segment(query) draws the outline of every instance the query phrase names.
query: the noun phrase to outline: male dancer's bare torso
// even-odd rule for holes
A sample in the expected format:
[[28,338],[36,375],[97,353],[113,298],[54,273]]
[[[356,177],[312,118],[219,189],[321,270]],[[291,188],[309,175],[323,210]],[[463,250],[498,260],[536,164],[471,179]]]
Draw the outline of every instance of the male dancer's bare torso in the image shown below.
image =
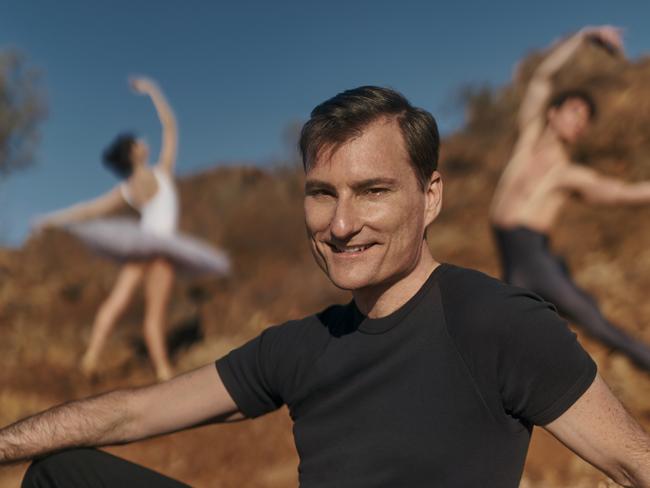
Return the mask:
[[502,276],[505,281],[531,290],[554,304],[563,315],[606,344],[622,352],[644,369],[650,371],[650,346],[636,339],[607,320],[600,311],[595,300],[573,282],[564,259],[551,251],[548,236],[565,203],[574,196],[590,204],[630,205],[650,203],[650,182],[627,183],[601,174],[589,167],[572,162],[565,145],[574,143],[587,126],[595,111],[588,95],[575,91],[552,100],[552,75],[570,60],[583,41],[598,40],[620,50],[622,45],[618,31],[608,26],[588,28],[557,44],[534,73],[521,104],[519,114],[519,136],[510,159],[497,186],[490,211],[490,219],[502,266]]
[[569,155],[559,140],[555,140],[548,134],[537,136],[535,140],[526,140],[526,133],[518,142],[497,186],[490,211],[490,219],[493,225],[500,228],[512,228],[522,226],[547,234],[552,227],[561,209],[572,193],[566,184],[580,168],[570,161]]

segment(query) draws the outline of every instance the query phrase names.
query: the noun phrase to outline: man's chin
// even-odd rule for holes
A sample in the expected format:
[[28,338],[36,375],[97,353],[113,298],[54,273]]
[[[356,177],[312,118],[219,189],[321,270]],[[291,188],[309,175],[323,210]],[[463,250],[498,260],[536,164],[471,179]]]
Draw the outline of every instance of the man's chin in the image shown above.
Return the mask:
[[563,142],[569,145],[573,145],[577,143],[580,139],[582,137],[583,133],[582,131],[578,132],[572,132],[565,134],[563,138]]
[[327,273],[328,277],[333,284],[340,289],[352,292],[362,290],[373,286],[374,282],[373,277],[364,276],[346,275],[345,273],[339,274],[340,273]]

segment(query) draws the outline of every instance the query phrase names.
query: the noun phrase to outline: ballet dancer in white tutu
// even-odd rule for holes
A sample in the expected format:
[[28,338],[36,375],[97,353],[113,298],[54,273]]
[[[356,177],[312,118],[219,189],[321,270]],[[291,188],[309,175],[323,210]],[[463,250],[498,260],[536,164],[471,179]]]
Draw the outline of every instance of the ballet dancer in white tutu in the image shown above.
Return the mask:
[[[161,381],[172,377],[172,369],[165,342],[166,312],[176,272],[227,274],[230,264],[224,253],[201,241],[177,232],[179,209],[178,198],[173,179],[178,139],[176,119],[170,106],[156,83],[146,78],[135,78],[130,81],[134,92],[150,96],[162,125],[162,145],[158,162],[152,165],[148,163],[149,149],[146,143],[130,134],[119,135],[103,154],[104,163],[124,181],[107,193],[96,198],[46,215],[37,220],[36,227],[63,227],[100,253],[124,263],[112,291],[99,308],[93,324],[90,342],[81,362],[81,370],[88,377],[96,373],[100,355],[110,333],[132,297],[138,285],[143,281],[145,290],[144,338],[157,378]],[[140,220],[105,217],[128,204],[140,213]]]

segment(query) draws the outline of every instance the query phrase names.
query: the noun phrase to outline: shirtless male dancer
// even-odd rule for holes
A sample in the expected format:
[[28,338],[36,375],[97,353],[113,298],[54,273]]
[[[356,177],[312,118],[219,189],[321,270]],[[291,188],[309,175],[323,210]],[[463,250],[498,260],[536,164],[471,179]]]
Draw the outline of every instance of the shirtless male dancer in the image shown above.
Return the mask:
[[595,113],[595,105],[587,93],[577,90],[561,93],[552,98],[552,78],[573,56],[583,43],[590,41],[607,48],[611,52],[622,52],[622,41],[618,30],[610,26],[585,28],[557,45],[535,71],[523,99],[518,116],[519,136],[510,159],[496,189],[491,208],[490,218],[502,262],[503,278],[509,283],[530,289],[556,305],[560,313],[609,346],[622,352],[641,367],[650,371],[650,348],[631,337],[611,323],[602,315],[595,300],[573,282],[563,259],[549,251],[548,235],[561,209],[570,197],[576,196],[591,204],[628,205],[650,203],[650,182],[628,183],[602,175],[591,169],[571,161],[565,145],[575,142],[588,126]]

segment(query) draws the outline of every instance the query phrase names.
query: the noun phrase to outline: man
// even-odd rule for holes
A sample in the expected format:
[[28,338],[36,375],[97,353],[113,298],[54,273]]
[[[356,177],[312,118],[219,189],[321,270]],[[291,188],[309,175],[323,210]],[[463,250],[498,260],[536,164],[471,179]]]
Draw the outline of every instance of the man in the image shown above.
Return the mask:
[[[32,458],[61,449],[128,442],[219,420],[259,416],[287,404],[293,420],[301,486],[308,488],[335,487],[518,486],[533,424],[541,425],[577,453],[619,482],[631,486],[650,486],[650,440],[597,376],[595,365],[551,307],[523,289],[511,287],[480,273],[437,262],[428,249],[424,233],[441,209],[442,181],[437,171],[438,133],[434,119],[393,90],[363,87],[341,93],[315,108],[300,137],[306,173],[305,212],[309,240],[316,261],[336,286],[352,291],[352,303],[333,306],[318,314],[271,328],[215,363],[155,386],[114,392],[54,408],[0,430],[0,462]],[[90,485],[124,484],[137,477],[142,486],[177,486],[174,481],[95,450],[71,450],[34,463],[27,473],[24,486],[46,486],[44,480],[57,480],[61,486],[74,486],[78,478],[91,479]]]
[[608,321],[599,310],[595,300],[577,286],[571,278],[563,258],[553,255],[549,249],[547,237],[563,206],[570,197],[576,196],[591,204],[622,205],[636,205],[650,202],[650,182],[630,184],[604,176],[589,168],[572,162],[564,146],[576,141],[584,131],[595,114],[595,105],[587,93],[577,90],[568,91],[552,97],[552,76],[572,58],[581,45],[589,40],[607,48],[609,52],[621,51],[622,45],[618,31],[610,26],[584,29],[557,45],[535,71],[522,102],[518,118],[519,138],[496,190],[491,209],[491,220],[502,261],[504,281],[530,289],[555,305],[561,313],[581,327],[589,334],[625,354],[642,368],[650,371],[650,348],[631,337]]

